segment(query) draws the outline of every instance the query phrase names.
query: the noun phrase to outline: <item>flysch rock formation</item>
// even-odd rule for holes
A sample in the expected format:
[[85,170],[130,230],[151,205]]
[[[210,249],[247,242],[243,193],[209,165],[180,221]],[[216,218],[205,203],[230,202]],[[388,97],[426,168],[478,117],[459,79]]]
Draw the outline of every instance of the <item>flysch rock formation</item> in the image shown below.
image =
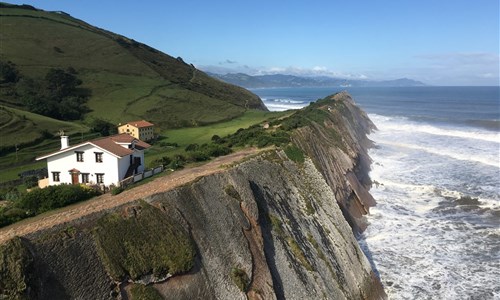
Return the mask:
[[[4,292],[24,288],[24,296],[33,299],[131,299],[131,286],[146,283],[165,299],[384,299],[385,293],[369,262],[357,243],[355,235],[365,227],[363,216],[375,202],[368,192],[370,182],[368,177],[369,159],[366,151],[370,143],[366,135],[374,126],[346,93],[333,95],[320,109],[330,112],[322,124],[313,123],[294,131],[292,141],[306,154],[303,162],[291,160],[282,149],[269,150],[229,167],[225,171],[210,175],[170,191],[153,195],[141,201],[126,204],[104,213],[98,213],[56,227],[13,239],[3,246],[2,274],[11,274],[11,280],[0,280]],[[191,240],[196,253],[191,268],[187,271],[158,278],[146,274],[139,279],[128,277],[117,279],[96,238],[96,229],[106,215],[127,219],[136,218],[138,225],[148,230],[146,223],[162,218],[177,226],[175,231],[184,234]],[[148,237],[137,249],[153,248],[157,236]],[[139,217],[146,206],[156,211],[148,221]],[[109,236],[119,241],[121,236]],[[122,235],[128,235],[125,227]]]

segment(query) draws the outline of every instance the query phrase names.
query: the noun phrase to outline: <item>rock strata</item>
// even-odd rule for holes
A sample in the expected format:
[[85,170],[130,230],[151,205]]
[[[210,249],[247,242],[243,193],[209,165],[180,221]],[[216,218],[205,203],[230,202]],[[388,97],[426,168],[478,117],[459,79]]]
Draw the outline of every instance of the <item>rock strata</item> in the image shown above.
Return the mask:
[[[10,253],[12,246],[25,256],[11,260],[3,256],[1,275],[17,274],[15,278],[8,286],[0,285],[0,294],[16,294],[36,299],[130,299],[133,285],[138,284],[132,277],[138,277],[166,299],[385,299],[384,290],[355,238],[355,234],[365,227],[363,216],[375,202],[368,192],[369,185],[367,148],[370,144],[365,134],[374,127],[366,116],[354,104],[349,95],[340,93],[320,103],[319,109],[324,110],[326,118],[296,129],[292,136],[293,143],[306,155],[303,162],[290,159],[282,149],[268,150],[228,168],[224,171],[205,176],[169,191],[155,194],[133,202],[34,233],[0,246],[0,254]],[[137,236],[137,240],[123,239],[125,252],[115,257],[128,257],[117,261],[104,243],[98,243],[96,230],[102,230],[103,219],[120,225],[120,218],[145,229],[152,224],[163,224],[175,231],[182,232],[183,244],[194,245],[195,257],[183,257],[190,268],[158,283],[153,279],[170,272],[165,269],[140,270],[150,262],[139,254],[143,251],[150,252],[156,238],[150,234]],[[172,254],[163,254],[166,260],[182,256],[186,249],[169,244]],[[147,219],[138,217],[130,211],[152,211]],[[138,257],[137,268],[130,271],[130,257]],[[110,271],[111,267],[123,270],[119,278]],[[122,237],[118,234],[109,238],[118,241]],[[129,229],[127,234],[138,231]]]

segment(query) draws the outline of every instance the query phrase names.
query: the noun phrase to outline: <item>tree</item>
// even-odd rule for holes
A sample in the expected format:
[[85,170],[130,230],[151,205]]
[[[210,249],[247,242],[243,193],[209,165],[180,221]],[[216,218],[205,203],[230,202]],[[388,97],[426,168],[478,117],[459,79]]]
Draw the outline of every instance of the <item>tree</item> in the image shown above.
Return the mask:
[[0,61],[0,74],[1,78],[0,79],[0,83],[13,83],[17,82],[20,78],[19,72],[17,69],[15,64],[10,61],[4,62],[5,61]]
[[108,136],[117,133],[117,129],[115,125],[102,119],[96,118],[91,121],[90,126],[92,132],[97,132],[101,134],[103,136]]
[[46,88],[51,92],[53,97],[60,99],[70,96],[74,96],[76,93],[76,87],[82,84],[82,81],[72,74],[60,69],[50,69],[45,76]]
[[83,82],[73,74],[74,70],[69,69],[66,71],[59,69],[50,69],[47,73],[43,81],[36,81],[30,78],[24,78],[20,80],[16,86],[17,92],[21,97],[25,106],[32,112],[58,119],[67,120],[75,120],[79,119],[86,113],[90,111],[86,105],[87,95],[82,94],[77,88]]

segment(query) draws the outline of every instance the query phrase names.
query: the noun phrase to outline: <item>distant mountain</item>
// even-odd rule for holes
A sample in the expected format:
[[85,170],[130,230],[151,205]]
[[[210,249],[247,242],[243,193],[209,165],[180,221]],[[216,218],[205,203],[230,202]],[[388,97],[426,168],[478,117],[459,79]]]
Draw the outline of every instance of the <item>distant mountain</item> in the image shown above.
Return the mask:
[[212,73],[207,73],[208,75],[226,82],[246,88],[259,88],[282,87],[359,87],[370,87],[411,86],[426,86],[422,82],[406,78],[391,80],[376,81],[370,80],[348,79],[334,78],[325,76],[309,77],[303,77],[291,75],[276,74],[274,75],[261,75],[253,76],[242,73],[229,73],[224,75]]

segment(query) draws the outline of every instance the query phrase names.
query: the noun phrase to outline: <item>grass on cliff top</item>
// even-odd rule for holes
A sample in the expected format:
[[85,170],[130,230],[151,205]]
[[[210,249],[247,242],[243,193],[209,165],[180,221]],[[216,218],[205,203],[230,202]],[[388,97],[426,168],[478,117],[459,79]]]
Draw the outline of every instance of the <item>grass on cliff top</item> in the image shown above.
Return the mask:
[[130,290],[130,294],[131,294],[133,300],[162,300],[163,298],[161,294],[153,287],[149,285],[147,286],[140,284],[134,284]]
[[24,246],[19,238],[15,237],[4,244],[0,246],[0,299],[28,299],[26,292],[27,292],[29,277],[29,270],[33,261],[33,258],[28,249]]
[[297,163],[304,163],[305,159],[305,156],[302,150],[296,146],[292,144],[292,145],[287,146],[284,150],[285,153],[289,159]]
[[[185,155],[186,153],[185,148],[191,144],[196,144],[200,145],[211,142],[212,137],[216,135],[223,137],[234,133],[241,128],[247,128],[250,126],[261,123],[272,118],[279,118],[290,114],[290,112],[268,112],[256,110],[248,110],[242,115],[229,121],[204,126],[166,130],[162,132],[163,139],[152,146],[146,153],[146,165],[148,165],[153,161],[164,156]],[[179,147],[163,146],[167,144],[177,144]]]
[[162,277],[168,274],[173,275],[189,271],[193,266],[196,253],[194,244],[189,235],[180,225],[156,208],[142,201],[138,205],[126,207],[125,216],[118,213],[109,214],[100,219],[93,231],[99,254],[109,273],[115,280],[120,281],[130,278],[137,281],[142,276],[152,274],[157,277]]

